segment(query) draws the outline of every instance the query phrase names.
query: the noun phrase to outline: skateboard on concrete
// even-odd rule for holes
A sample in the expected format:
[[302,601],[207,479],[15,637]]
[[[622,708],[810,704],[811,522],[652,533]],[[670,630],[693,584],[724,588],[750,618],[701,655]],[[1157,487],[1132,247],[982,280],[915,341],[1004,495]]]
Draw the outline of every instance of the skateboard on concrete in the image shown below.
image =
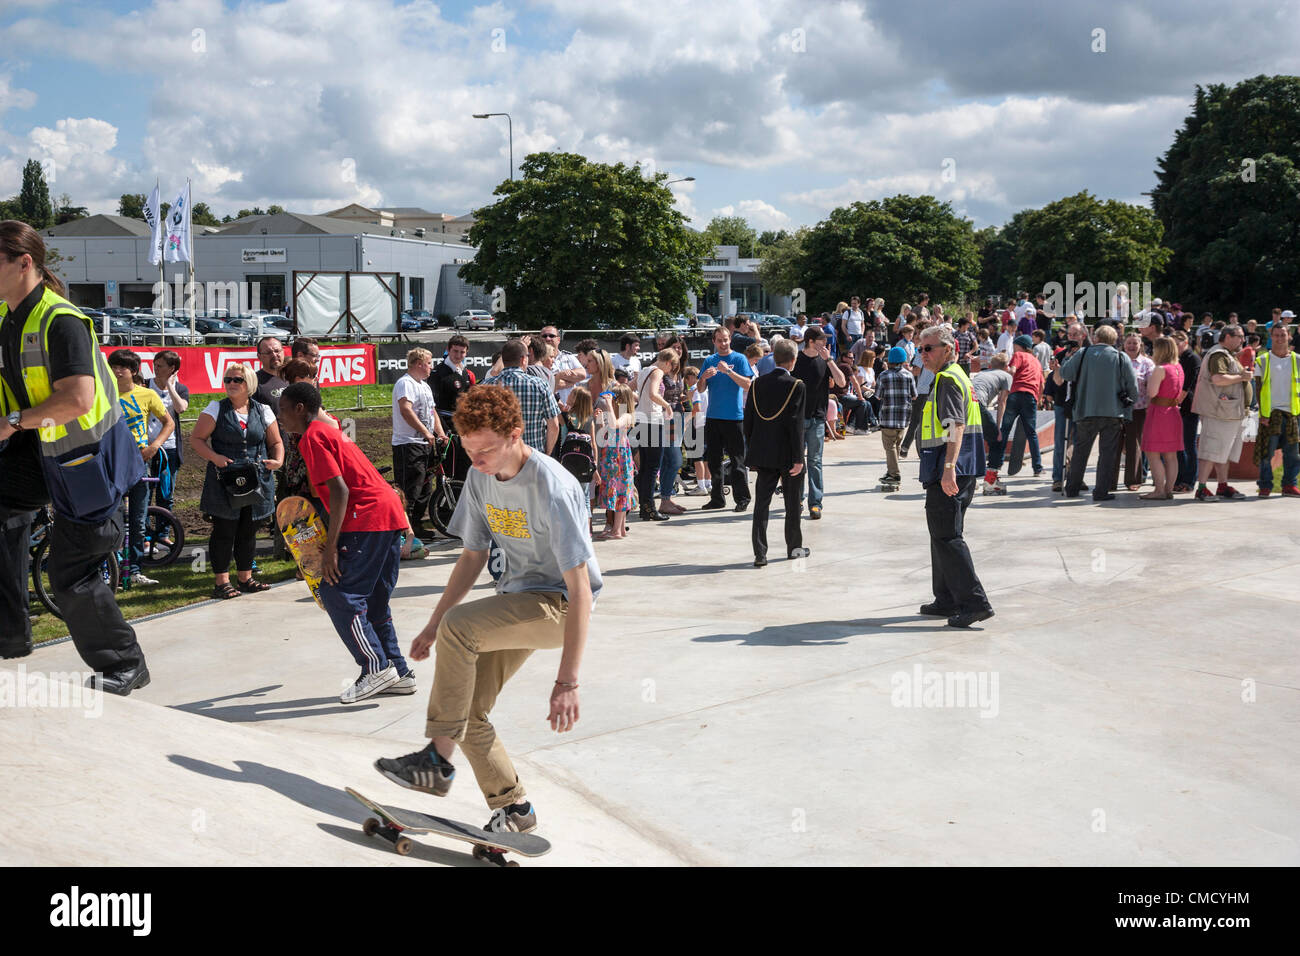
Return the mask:
[[881,480],[879,486],[881,491],[887,493],[899,492],[901,483],[899,482],[888,480]]
[[1023,469],[1025,462],[1025,454],[1027,442],[1026,435],[1021,421],[1017,420],[1013,428],[1013,435],[1010,440],[1010,448],[1006,457],[1008,475],[1015,476]]
[[505,853],[513,852],[526,857],[539,857],[549,852],[552,847],[548,840],[534,834],[509,832],[489,833],[480,827],[415,811],[375,803],[351,788],[345,788],[346,793],[377,816],[365,820],[361,828],[367,836],[378,836],[388,841],[399,855],[409,855],[413,845],[409,838],[403,835],[404,830],[415,834],[431,833],[473,844],[473,858],[487,861],[499,866],[519,866],[518,862],[505,860]]
[[327,534],[326,530],[314,508],[306,498],[299,496],[290,496],[280,502],[275,511],[276,523],[318,606],[323,607],[319,592],[323,571],[323,557]]

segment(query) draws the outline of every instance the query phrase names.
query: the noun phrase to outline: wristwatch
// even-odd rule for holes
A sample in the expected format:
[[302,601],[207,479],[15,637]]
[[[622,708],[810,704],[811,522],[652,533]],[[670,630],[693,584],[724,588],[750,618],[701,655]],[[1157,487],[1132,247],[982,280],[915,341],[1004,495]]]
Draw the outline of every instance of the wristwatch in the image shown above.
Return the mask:
[[7,417],[8,422],[15,431],[22,431],[23,427],[21,424],[21,411],[15,411],[10,413]]
[[944,462],[944,469],[955,469],[955,462]]

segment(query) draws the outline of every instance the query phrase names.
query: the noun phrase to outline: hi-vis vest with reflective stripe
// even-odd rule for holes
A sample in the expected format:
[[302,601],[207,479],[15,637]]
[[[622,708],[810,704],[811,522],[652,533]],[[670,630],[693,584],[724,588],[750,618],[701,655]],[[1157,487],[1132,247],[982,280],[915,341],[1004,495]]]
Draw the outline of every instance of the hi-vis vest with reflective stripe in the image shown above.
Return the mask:
[[981,435],[982,419],[979,403],[975,396],[972,383],[966,373],[955,362],[937,375],[924,407],[920,428],[919,443],[920,447],[932,447],[946,441],[946,431],[939,420],[936,398],[938,393],[938,387],[941,379],[948,378],[957,383],[966,399],[966,438],[972,434],[972,429]]
[[[1272,397],[1270,385],[1271,367],[1271,351],[1267,351],[1256,361],[1262,365],[1262,376],[1259,391],[1260,420],[1266,420],[1270,417],[1272,409],[1271,405]],[[1297,363],[1297,352],[1290,352],[1292,384],[1289,413],[1294,416],[1300,415],[1300,367]]]
[[[0,409],[4,415],[20,409],[34,407],[50,397],[52,388],[49,372],[48,332],[53,319],[61,315],[71,315],[84,322],[90,335],[95,384],[94,401],[87,413],[66,424],[37,429],[42,454],[48,457],[59,457],[99,441],[122,415],[117,395],[116,381],[98,345],[92,322],[70,302],[46,287],[41,298],[32,310],[22,329],[20,373],[26,396],[16,396],[0,377]],[[0,302],[0,325],[9,320],[7,305]]]

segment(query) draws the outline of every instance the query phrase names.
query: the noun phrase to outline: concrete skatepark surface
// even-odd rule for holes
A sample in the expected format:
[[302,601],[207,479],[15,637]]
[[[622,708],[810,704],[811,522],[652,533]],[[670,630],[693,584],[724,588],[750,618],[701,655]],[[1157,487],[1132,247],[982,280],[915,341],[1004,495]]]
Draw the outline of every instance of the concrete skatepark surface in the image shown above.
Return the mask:
[[[1300,668],[1294,648],[1300,600],[1300,501],[1140,502],[1130,493],[1102,505],[1051,495],[1047,479],[1007,478],[1008,497],[974,499],[965,534],[998,616],[967,632],[915,613],[930,596],[929,548],[915,458],[905,460],[899,494],[875,490],[884,465],[878,437],[868,435],[827,446],[825,519],[803,524],[810,559],[784,561],[779,508],[769,522],[770,566],[751,567],[750,514],[698,513],[702,498],[680,498],[693,512],[657,526],[631,521],[627,540],[596,544],[606,586],[595,612],[581,676],[582,717],[574,733],[555,735],[544,720],[559,652],[537,652],[507,686],[491,715],[534,802],[553,853],[522,865],[863,864],[1295,865],[1300,862],[1300,773],[1294,759],[1300,730]],[[464,844],[424,836],[406,859],[359,831],[367,812],[342,792],[348,785],[379,801],[481,824],[489,815],[465,760],[447,799],[405,791],[376,774],[371,761],[419,748],[432,661],[416,664],[420,692],[343,706],[336,697],[357,669],[302,583],[168,615],[137,625],[154,683],[126,699],[88,695],[90,710],[31,704],[43,676],[85,669],[69,642],[0,665],[0,679],[28,684],[28,706],[0,706],[0,862],[11,865],[475,865]],[[428,618],[458,552],[445,542],[428,561],[404,563],[393,604],[403,648]],[[492,593],[487,574],[471,598]]]

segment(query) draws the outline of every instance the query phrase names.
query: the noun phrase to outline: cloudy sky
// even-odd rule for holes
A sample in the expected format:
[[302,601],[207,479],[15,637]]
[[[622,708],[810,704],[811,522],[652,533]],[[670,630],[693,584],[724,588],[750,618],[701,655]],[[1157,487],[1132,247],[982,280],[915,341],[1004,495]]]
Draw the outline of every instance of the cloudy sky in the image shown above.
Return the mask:
[[509,170],[505,119],[473,120],[476,112],[509,112],[513,117],[515,162],[531,151],[567,149],[600,161],[633,163],[697,181],[672,186],[681,209],[700,227],[715,215],[743,215],[759,230],[815,223],[836,205],[906,192],[939,195],[981,226],[1005,222],[1014,212],[1087,189],[1103,197],[1144,203],[1156,162],[1186,114],[1196,86],[1264,73],[1300,73],[1300,0],[1151,0],[1125,3],[1051,4],[1036,0],[958,3],[929,0],[503,0],[489,4],[419,0],[99,0],[3,0],[0,9],[0,195],[15,195],[28,156],[48,163],[54,195],[65,192],[94,212],[114,212],[122,192],[148,192],[159,178],[167,199],[191,176],[195,201],[207,201],[218,215],[259,204],[317,213],[352,201],[460,214],[484,203]]

